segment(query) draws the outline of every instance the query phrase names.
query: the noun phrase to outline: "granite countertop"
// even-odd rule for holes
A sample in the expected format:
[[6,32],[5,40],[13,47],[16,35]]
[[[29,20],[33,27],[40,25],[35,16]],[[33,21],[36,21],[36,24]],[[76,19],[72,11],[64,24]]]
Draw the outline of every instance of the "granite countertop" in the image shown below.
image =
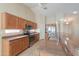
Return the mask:
[[[12,32],[10,35],[10,33],[6,35],[1,38],[4,39],[12,40],[24,37],[28,37],[28,35],[20,34],[15,34],[17,33],[12,34]],[[32,34],[40,34],[36,32],[34,33]]]
[[28,37],[28,35],[25,35],[21,34],[19,35],[9,36],[5,36],[1,38],[4,39],[12,40],[24,37]]

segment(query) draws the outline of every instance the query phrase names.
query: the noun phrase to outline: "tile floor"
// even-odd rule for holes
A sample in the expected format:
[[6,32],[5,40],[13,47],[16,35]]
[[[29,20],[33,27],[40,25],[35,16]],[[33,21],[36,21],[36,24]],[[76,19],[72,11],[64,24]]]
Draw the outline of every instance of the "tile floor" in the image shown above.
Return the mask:
[[65,56],[66,55],[64,51],[63,50],[60,45],[57,45],[57,41],[55,40],[48,40],[46,43],[45,40],[41,40],[39,41],[33,45],[33,46],[29,48],[17,56]]

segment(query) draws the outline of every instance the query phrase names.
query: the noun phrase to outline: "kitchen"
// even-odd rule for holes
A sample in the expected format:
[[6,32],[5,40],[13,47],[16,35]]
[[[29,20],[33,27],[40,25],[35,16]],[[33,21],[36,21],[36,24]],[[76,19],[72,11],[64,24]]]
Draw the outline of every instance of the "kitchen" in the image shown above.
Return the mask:
[[[34,17],[33,17],[35,15],[31,13],[33,12],[29,9],[29,8],[23,5],[19,4],[15,4],[17,3],[13,4],[1,4],[0,7],[2,7],[2,10],[0,10],[1,11],[0,14],[0,27],[1,31],[0,32],[2,32],[2,36],[1,34],[3,40],[2,40],[1,44],[2,42],[2,49],[1,50],[2,54],[6,56],[7,55],[15,55],[19,54],[19,53],[33,45],[33,44],[39,40],[39,33],[34,31],[37,31],[37,24],[34,22],[32,21],[34,20],[30,21],[25,19],[25,18],[30,19],[34,19]],[[26,24],[29,30],[27,30],[31,32],[28,32],[33,34],[31,35],[33,35],[35,40],[32,40],[29,44],[29,39],[28,35],[25,35],[28,33],[24,34],[24,32],[28,29],[24,27],[27,27],[25,26]],[[10,48],[9,44],[10,44],[14,47],[16,47],[14,48],[16,49],[12,48]],[[8,6],[11,6],[11,9],[8,9]],[[21,11],[18,15],[18,11],[20,9]],[[23,12],[23,10],[27,9],[26,10],[28,11],[24,12],[26,11]],[[17,12],[14,12],[14,10],[15,8]],[[14,6],[14,9],[12,9],[12,6]],[[29,26],[31,26],[31,29],[29,29]],[[13,45],[9,42],[11,42],[15,45]],[[23,9],[19,8],[22,6]],[[26,15],[24,17],[24,14],[28,14]],[[31,16],[29,17],[27,16],[29,15]],[[14,49],[14,51],[13,53],[12,51]],[[17,40],[18,38],[20,40]],[[6,8],[6,12],[5,10]],[[33,15],[32,17],[31,14],[32,15]],[[14,40],[15,38],[16,40]],[[11,49],[11,51],[9,50]],[[2,51],[3,49],[3,53]],[[3,42],[4,41],[6,42]]]
[[[4,26],[4,30],[5,29],[3,34],[4,34],[2,38],[3,40],[2,47],[3,47],[2,51],[3,49],[3,55],[16,55],[23,51],[24,50],[28,48],[32,45],[39,40],[39,33],[32,30],[37,29],[37,24],[33,22],[24,20],[23,18],[15,16],[11,14],[4,12],[6,13],[2,13],[1,16],[2,16],[1,18],[1,20],[3,20],[2,24],[4,24],[3,28]],[[28,28],[24,28],[27,27],[24,25],[27,25]],[[29,27],[29,26],[31,26],[30,30]],[[2,18],[3,17],[4,17],[6,18]],[[28,35],[27,33],[28,30]],[[23,30],[24,29],[26,30]]]
[[[32,55],[33,51],[35,54],[34,56],[38,55],[39,56],[45,55],[48,56],[53,55],[51,56],[57,55],[61,56],[65,55],[64,56],[68,55],[73,56],[78,55],[78,50],[79,52],[78,47],[79,49],[78,42],[79,42],[78,37],[79,32],[78,27],[79,23],[78,18],[79,20],[78,15],[78,10],[75,9],[79,6],[77,5],[79,4],[53,4],[47,3],[49,4],[44,3],[34,4],[28,3],[30,4],[20,4],[22,3],[18,4],[17,3],[13,4],[10,4],[6,3],[8,4],[3,3],[5,4],[0,4],[1,9],[0,10],[0,37],[1,41],[0,41],[2,45],[0,47],[2,47],[2,49],[0,51],[1,52],[3,56],[16,56],[20,55],[21,56]],[[59,5],[59,10],[57,9],[58,7]],[[75,8],[73,6],[77,6]],[[53,10],[54,5],[55,7]],[[57,12],[61,11],[60,12],[60,13]],[[56,12],[58,14],[55,14]],[[29,52],[26,51],[30,50],[29,51]],[[71,6],[73,7],[72,9]],[[55,13],[54,12],[55,10]],[[25,54],[22,54],[23,53]]]

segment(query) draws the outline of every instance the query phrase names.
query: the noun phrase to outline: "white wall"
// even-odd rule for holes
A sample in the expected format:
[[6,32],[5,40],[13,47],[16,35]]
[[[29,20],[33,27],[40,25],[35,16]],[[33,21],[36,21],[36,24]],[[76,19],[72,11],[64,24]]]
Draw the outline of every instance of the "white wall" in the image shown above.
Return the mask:
[[[1,55],[1,45],[2,45],[2,40],[1,40],[1,32],[0,32],[0,55]],[[0,30],[1,31],[1,30]]]
[[36,16],[36,20],[38,27],[39,30],[40,28],[40,39],[45,39],[45,16],[41,15],[42,14],[37,14]]
[[50,17],[52,18],[48,17],[47,16],[46,23],[47,24],[51,24],[56,23],[56,19],[55,16]]
[[79,37],[79,17],[78,17],[74,19],[72,23],[72,31],[74,36]]
[[[19,4],[13,3],[9,3],[11,4],[5,3],[7,4],[3,3],[5,4],[1,3],[0,6],[0,13],[4,12],[8,12],[12,14],[17,16],[22,17],[28,20],[36,22],[35,21],[35,15],[30,8],[26,7],[25,5],[21,4],[17,3]],[[0,29],[0,56],[1,54],[1,44],[2,38],[1,40],[2,35],[2,31]]]
[[36,21],[38,28],[39,30],[40,28],[40,39],[45,39],[45,16],[41,14],[41,12],[40,8],[36,7],[32,7],[34,8],[31,8],[35,14]]
[[28,7],[20,3],[16,4],[18,3],[3,3],[5,4],[1,3],[0,6],[0,13],[3,12],[8,12],[17,16],[23,17],[24,18],[28,20],[34,21],[35,20],[35,16],[31,9]]

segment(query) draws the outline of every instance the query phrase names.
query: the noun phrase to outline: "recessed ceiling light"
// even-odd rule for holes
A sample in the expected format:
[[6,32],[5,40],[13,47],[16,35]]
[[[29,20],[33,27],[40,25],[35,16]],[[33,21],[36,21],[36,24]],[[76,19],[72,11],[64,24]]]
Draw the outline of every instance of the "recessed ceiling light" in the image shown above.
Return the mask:
[[78,12],[77,11],[73,11],[73,14],[77,14]]
[[67,22],[67,19],[65,19],[64,22]]
[[66,22],[67,26],[69,23],[70,22]]

